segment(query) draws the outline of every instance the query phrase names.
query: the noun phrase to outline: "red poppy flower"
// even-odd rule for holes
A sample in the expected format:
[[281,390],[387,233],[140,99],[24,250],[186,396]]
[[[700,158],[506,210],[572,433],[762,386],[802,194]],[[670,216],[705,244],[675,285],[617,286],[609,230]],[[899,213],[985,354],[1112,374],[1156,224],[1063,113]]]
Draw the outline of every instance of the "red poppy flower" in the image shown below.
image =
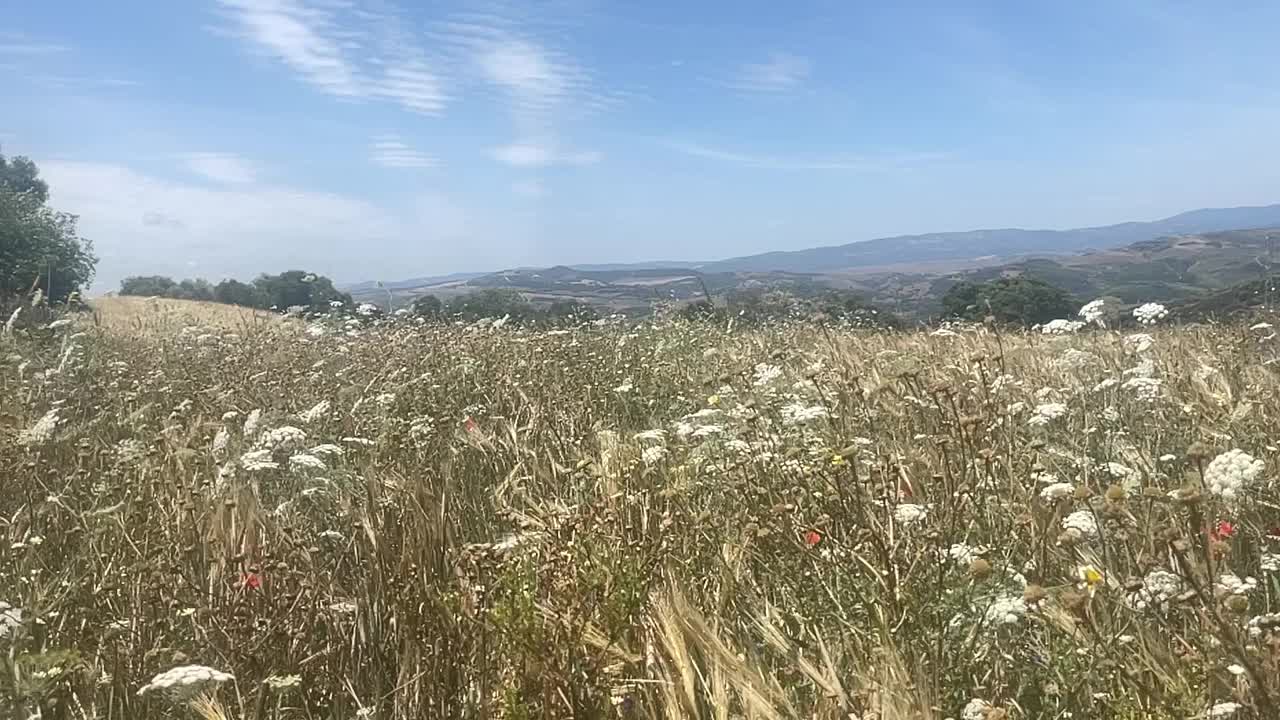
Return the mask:
[[256,573],[242,573],[241,582],[243,588],[251,590],[255,590],[260,588],[262,583],[261,576]]
[[809,530],[804,535],[804,541],[807,547],[813,548],[822,541],[822,536],[817,532],[813,530]]
[[1211,534],[1214,538],[1221,541],[1231,537],[1236,533],[1236,529],[1233,523],[1223,520],[1219,520],[1211,532]]
[[472,433],[476,432],[478,429],[477,423],[469,416],[464,419],[463,424],[467,432]]

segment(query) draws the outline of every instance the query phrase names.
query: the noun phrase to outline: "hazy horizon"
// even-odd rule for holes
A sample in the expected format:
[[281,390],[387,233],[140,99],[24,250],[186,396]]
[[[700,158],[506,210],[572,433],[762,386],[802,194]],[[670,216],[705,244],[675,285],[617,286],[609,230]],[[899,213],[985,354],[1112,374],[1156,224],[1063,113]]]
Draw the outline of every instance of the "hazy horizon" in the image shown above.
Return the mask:
[[0,119],[0,148],[35,159],[52,188],[51,203],[79,215],[101,258],[95,290],[109,290],[129,274],[248,278],[260,272],[304,267],[344,283],[530,266],[709,260],[901,235],[994,228],[1065,229],[1162,218],[1198,208],[1266,205],[1280,200],[1280,151],[1272,140],[1280,98],[1269,76],[1280,54],[1268,37],[1280,7],[1254,2],[1221,9],[1152,0],[1009,8],[920,2],[883,9],[820,1],[788,6],[764,3],[630,4],[568,0],[539,4],[454,0],[423,10],[403,1],[209,0],[188,4],[141,3],[118,7],[78,1],[13,7],[0,34],[0,73],[15,111]]

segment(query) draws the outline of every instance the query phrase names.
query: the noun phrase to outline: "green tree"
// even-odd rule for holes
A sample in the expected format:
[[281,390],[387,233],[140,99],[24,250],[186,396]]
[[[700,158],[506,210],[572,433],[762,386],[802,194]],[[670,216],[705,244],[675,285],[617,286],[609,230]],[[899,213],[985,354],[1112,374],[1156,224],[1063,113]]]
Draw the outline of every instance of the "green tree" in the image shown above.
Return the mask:
[[254,285],[263,297],[263,302],[269,307],[274,307],[281,311],[298,306],[318,309],[322,308],[326,309],[330,301],[337,300],[348,304],[352,302],[350,296],[337,290],[329,278],[300,270],[291,270],[277,275],[262,275],[254,280]]
[[557,300],[552,302],[545,312],[548,321],[554,324],[574,324],[593,321],[599,319],[599,314],[592,305],[574,299],[569,300]]
[[121,283],[120,295],[152,297],[153,296],[170,297],[177,284],[171,277],[155,275],[157,276],[133,276],[125,278]]
[[26,157],[18,156],[6,159],[4,155],[0,153],[0,190],[6,190],[17,193],[28,193],[37,199],[39,203],[46,203],[48,196],[48,186],[46,182],[38,177],[39,173],[38,168],[35,163]]
[[536,319],[537,312],[529,302],[518,292],[504,289],[486,289],[456,297],[450,301],[446,307],[448,314],[466,321],[472,321],[484,318],[501,318],[509,315],[512,321],[522,322]]
[[1068,317],[1075,312],[1077,305],[1066,291],[1033,277],[1021,275],[1012,277],[1004,277],[981,283],[962,281],[952,286],[941,299],[945,315],[977,321],[991,315],[999,322],[1024,326],[1048,322],[1054,319]]
[[220,303],[255,308],[267,308],[263,295],[259,289],[253,285],[233,279],[225,279],[215,286],[213,292],[215,301]]
[[411,305],[411,310],[415,315],[433,319],[437,319],[443,316],[444,312],[444,306],[441,300],[437,297],[433,295],[424,295],[414,299]]
[[[76,216],[51,209],[42,202],[47,191],[42,184],[17,192],[7,176],[0,183],[0,297],[28,291],[38,286],[51,301],[62,301],[72,294],[79,291],[92,280],[97,261],[91,242],[78,234]],[[13,163],[5,162],[5,168],[13,168]]]

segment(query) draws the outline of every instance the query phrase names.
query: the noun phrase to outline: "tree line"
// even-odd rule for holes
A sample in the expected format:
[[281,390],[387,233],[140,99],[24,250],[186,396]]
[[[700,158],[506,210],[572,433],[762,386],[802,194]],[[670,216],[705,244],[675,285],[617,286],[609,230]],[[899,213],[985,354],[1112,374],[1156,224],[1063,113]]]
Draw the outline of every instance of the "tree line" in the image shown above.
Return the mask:
[[37,289],[52,303],[64,302],[79,293],[92,280],[97,261],[91,241],[78,235],[77,216],[48,207],[49,186],[39,175],[38,166],[28,158],[20,156],[9,158],[0,153],[0,304],[16,295],[34,293]]
[[224,279],[215,285],[202,278],[176,280],[165,276],[133,276],[122,280],[119,295],[157,297],[214,302],[252,308],[285,310],[296,307],[318,310],[328,308],[333,301],[351,306],[351,296],[336,289],[330,278],[301,270],[291,270],[278,274],[263,274],[248,283],[233,279]]

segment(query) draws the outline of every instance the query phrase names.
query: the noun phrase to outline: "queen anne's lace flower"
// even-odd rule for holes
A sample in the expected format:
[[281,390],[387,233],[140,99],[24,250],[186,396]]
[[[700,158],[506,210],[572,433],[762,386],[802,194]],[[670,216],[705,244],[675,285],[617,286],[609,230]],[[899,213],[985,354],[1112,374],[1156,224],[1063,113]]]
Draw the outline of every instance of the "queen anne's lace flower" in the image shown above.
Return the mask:
[[1098,535],[1098,527],[1096,519],[1091,511],[1085,510],[1080,510],[1072,513],[1065,517],[1062,521],[1062,526],[1064,530],[1075,530],[1085,537],[1094,537]]
[[14,633],[21,624],[23,620],[23,614],[20,608],[17,608],[4,601],[0,601],[0,638],[4,638]]
[[782,376],[782,370],[780,367],[763,363],[755,365],[755,375],[753,384],[757,387],[764,387],[772,384]]
[[985,611],[985,618],[988,622],[1000,625],[1017,624],[1028,610],[1024,599],[1020,596],[1009,595],[994,599]]
[[1226,500],[1235,500],[1246,487],[1252,484],[1265,469],[1265,463],[1238,449],[1233,449],[1216,456],[1204,470],[1204,479],[1211,493],[1220,496]]
[[313,455],[305,453],[298,453],[289,457],[289,463],[290,469],[297,471],[303,471],[307,470],[322,471],[327,469],[326,464],[319,458]]
[[1157,303],[1149,302],[1141,305],[1133,310],[1133,316],[1140,324],[1149,325],[1154,324],[1168,315],[1168,310],[1164,305]]
[[1051,502],[1071,496],[1074,492],[1074,487],[1071,483],[1057,482],[1045,486],[1040,492],[1040,497],[1046,502]]
[[652,446],[644,449],[641,453],[642,462],[647,465],[652,465],[662,460],[668,453],[667,449],[662,446]]
[[1076,332],[1084,326],[1085,322],[1076,321],[1065,319],[1055,319],[1040,326],[1041,333],[1046,334],[1068,334]]
[[273,460],[272,452],[268,449],[260,449],[244,453],[240,458],[240,464],[246,471],[259,471],[279,468],[279,464]]
[[1142,582],[1142,586],[1128,596],[1129,605],[1137,610],[1144,610],[1155,607],[1162,608],[1182,591],[1182,580],[1175,574],[1163,569],[1155,569],[1148,573]]
[[1028,421],[1029,424],[1035,426],[1043,426],[1065,414],[1067,410],[1066,404],[1058,403],[1045,403],[1036,406],[1031,417]]
[[1258,584],[1256,579],[1250,576],[1242,579],[1237,575],[1230,573],[1223,573],[1215,584],[1215,589],[1222,594],[1235,595],[1246,595],[1256,589]]
[[928,512],[928,508],[921,505],[905,503],[901,503],[896,506],[894,510],[894,517],[897,522],[903,525],[910,525],[924,520],[927,516]]
[[1224,718],[1232,716],[1243,707],[1241,704],[1233,702],[1221,702],[1213,705],[1208,712],[1208,717],[1212,719],[1220,718]]
[[991,712],[993,708],[989,703],[982,699],[974,698],[967,703],[961,714],[961,720],[985,720]]
[[290,426],[283,426],[263,433],[258,443],[258,447],[273,450],[286,450],[302,446],[306,441],[306,433],[300,429]]
[[791,403],[781,408],[783,423],[787,425],[799,425],[808,423],[828,416],[828,410],[822,406],[809,406],[802,403]]
[[187,700],[203,692],[214,688],[223,683],[234,679],[232,675],[206,666],[198,665],[182,665],[158,674],[137,692],[140,696],[153,691],[162,691],[175,700]]
[[1135,395],[1138,400],[1145,402],[1152,402],[1160,398],[1162,390],[1162,382],[1159,378],[1143,377],[1131,377],[1123,383],[1122,387],[1129,390]]
[[1091,301],[1080,308],[1078,315],[1087,323],[1092,323],[1101,320],[1105,313],[1105,303],[1103,299],[1099,298]]

